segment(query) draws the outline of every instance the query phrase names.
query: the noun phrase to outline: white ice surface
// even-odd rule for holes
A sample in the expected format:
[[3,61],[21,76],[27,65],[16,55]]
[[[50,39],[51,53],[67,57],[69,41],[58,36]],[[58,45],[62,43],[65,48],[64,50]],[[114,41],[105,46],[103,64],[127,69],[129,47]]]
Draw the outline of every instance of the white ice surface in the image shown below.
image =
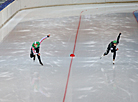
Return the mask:
[[[76,47],[75,53],[75,57],[72,64],[71,71],[65,102],[138,102],[138,33],[138,25],[133,15],[133,11],[138,10],[138,3],[127,3],[123,4],[114,4],[80,5],[69,6],[53,7],[35,9],[25,10],[20,12],[0,30],[1,34],[6,34],[6,37],[2,36],[0,46],[0,65],[0,102],[62,102],[63,100],[71,58],[69,57],[73,50],[75,38],[79,21],[81,11],[83,11],[81,21]],[[30,48],[33,42],[40,39],[49,33],[52,35],[47,39],[42,42],[40,51],[42,60],[44,66],[39,65],[38,60],[34,61],[29,58]],[[100,56],[106,51],[107,46],[110,41],[115,40],[120,31],[122,33],[120,41],[118,46],[119,50],[117,53],[117,57],[114,65],[112,65],[112,55],[111,53],[100,60]]]

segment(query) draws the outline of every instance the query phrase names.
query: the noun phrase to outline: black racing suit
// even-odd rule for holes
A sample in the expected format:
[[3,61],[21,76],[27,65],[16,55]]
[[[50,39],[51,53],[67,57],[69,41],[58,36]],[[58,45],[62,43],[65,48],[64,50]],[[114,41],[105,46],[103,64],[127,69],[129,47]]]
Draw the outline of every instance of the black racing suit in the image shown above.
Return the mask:
[[[43,62],[42,64],[39,54],[38,56],[39,52],[39,48],[41,47],[34,48],[35,52],[36,51],[38,59],[40,64],[43,65]],[[30,57],[32,58],[33,57],[34,62],[35,60],[35,54],[33,52],[32,47],[31,50]]]
[[[116,50],[117,52],[116,46],[114,46],[113,40],[109,45],[108,44],[107,51],[103,54],[106,55],[109,53],[110,49],[113,54],[113,60],[115,60],[116,56]],[[118,46],[119,42],[119,41],[121,33],[120,32],[117,38],[117,43],[116,43]]]

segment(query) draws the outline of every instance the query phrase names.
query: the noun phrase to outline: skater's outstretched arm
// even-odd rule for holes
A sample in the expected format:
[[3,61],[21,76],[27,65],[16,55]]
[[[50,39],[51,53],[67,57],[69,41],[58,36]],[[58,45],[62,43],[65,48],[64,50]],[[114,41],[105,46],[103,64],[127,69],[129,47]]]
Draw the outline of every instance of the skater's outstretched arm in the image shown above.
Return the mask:
[[119,44],[119,41],[121,33],[120,32],[117,38],[117,44]]
[[49,37],[50,37],[50,34],[42,38],[39,42],[41,44],[43,40],[44,40]]

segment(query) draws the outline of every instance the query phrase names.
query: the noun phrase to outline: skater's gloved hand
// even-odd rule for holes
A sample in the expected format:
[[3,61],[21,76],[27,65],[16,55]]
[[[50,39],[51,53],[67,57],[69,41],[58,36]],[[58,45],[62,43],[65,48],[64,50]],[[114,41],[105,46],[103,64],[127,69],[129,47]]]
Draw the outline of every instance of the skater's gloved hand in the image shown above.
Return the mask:
[[46,36],[49,37],[50,37],[50,33],[49,35]]
[[116,50],[118,51],[120,49],[117,48]]
[[39,53],[34,53],[34,55],[37,55]]
[[40,53],[37,54],[40,56]]
[[119,33],[119,37],[121,34],[122,33]]

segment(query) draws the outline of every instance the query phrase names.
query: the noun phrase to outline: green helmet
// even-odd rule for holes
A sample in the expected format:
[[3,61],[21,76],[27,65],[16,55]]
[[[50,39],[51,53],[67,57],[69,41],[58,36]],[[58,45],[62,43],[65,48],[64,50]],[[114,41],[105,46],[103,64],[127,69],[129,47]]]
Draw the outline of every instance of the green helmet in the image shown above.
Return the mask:
[[[32,47],[37,48],[40,46],[40,43],[35,41],[32,45]],[[38,47],[35,46],[36,44],[37,46]]]
[[113,43],[117,43],[116,39],[115,41],[114,39]]

